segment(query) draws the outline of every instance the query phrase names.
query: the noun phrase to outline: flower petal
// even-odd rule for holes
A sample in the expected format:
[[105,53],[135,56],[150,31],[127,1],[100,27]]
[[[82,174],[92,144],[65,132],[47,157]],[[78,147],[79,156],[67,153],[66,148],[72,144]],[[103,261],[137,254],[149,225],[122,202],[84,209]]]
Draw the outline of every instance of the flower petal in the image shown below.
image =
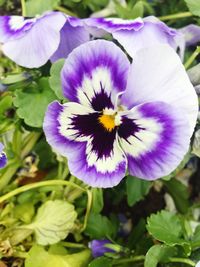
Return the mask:
[[191,24],[187,26],[180,29],[178,30],[184,35],[185,41],[187,46],[194,45],[198,42],[200,41],[200,28],[199,26],[194,24]]
[[173,44],[173,37],[166,32],[160,24],[161,23],[154,23],[147,21],[146,20],[143,27],[137,31],[120,30],[113,33],[113,37],[120,43],[133,59],[135,55],[138,50],[151,46],[161,44]]
[[119,128],[118,132],[120,140],[120,144],[128,159],[128,167],[130,174],[142,178],[142,179],[153,180],[161,177],[167,175],[175,169],[181,161],[189,148],[190,136],[187,118],[181,110],[177,109],[170,105],[163,102],[153,102],[149,103],[145,103],[135,107],[122,116],[122,124]]
[[28,31],[27,29],[26,33],[22,37],[10,40],[4,43],[2,47],[4,54],[15,62],[20,65],[28,68],[32,68],[39,67],[45,64],[50,58],[59,46],[60,38],[60,31],[66,21],[65,17],[62,13],[58,12],[51,12],[46,14],[38,19],[36,21]]
[[7,158],[5,153],[1,153],[0,156],[0,168],[6,167],[5,166],[7,163]]
[[54,62],[62,58],[66,58],[71,51],[75,48],[83,43],[87,42],[90,39],[88,31],[86,31],[84,27],[77,26],[73,26],[68,22],[66,22],[66,23],[62,29],[60,35],[61,33],[61,38],[60,43],[58,48],[51,58],[51,61]]
[[44,121],[44,130],[48,143],[57,151],[62,155],[68,157],[68,163],[71,173],[91,186],[100,187],[110,187],[118,184],[125,174],[126,166],[126,159],[120,148],[116,139],[116,128],[109,132],[102,126],[98,119],[101,114],[85,107],[77,103],[67,103],[61,106],[57,101],[50,104],[46,113]]
[[6,154],[3,152],[4,146],[0,141],[0,168],[3,168],[6,164],[7,163],[7,159]]
[[78,102],[86,106],[91,107],[100,112],[104,107],[111,108],[114,106],[116,95],[125,90],[129,66],[129,62],[125,54],[112,42],[101,40],[87,42],[73,50],[66,60],[63,68],[61,74],[62,83],[64,96],[70,100],[76,102]]
[[0,16],[0,42],[2,43],[15,39],[19,38],[25,35],[28,30],[30,30],[36,21],[36,19],[35,18],[31,19],[25,19],[24,17],[20,16]]
[[142,19],[140,18],[139,18],[132,20],[128,20],[117,18],[87,18],[89,19],[85,19],[84,22],[87,26],[94,27],[101,29],[107,32],[112,33],[121,30],[132,30],[136,31],[140,30],[143,26],[144,24]]
[[166,45],[160,45],[143,49],[135,55],[128,77],[127,88],[121,99],[123,104],[130,108],[145,102],[158,101],[163,101],[183,110],[185,112],[190,124],[190,132],[193,132],[197,117],[198,109],[198,105],[197,96],[194,89],[178,56],[173,50],[173,49]]

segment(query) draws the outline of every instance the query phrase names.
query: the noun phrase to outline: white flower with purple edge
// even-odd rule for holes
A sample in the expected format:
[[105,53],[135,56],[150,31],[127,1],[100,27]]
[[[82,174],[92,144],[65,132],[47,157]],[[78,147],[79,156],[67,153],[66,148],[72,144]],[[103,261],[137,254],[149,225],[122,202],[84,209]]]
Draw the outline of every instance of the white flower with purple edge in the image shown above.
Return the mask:
[[118,184],[124,177],[128,168],[130,174],[146,180],[153,180],[169,174],[174,170],[181,161],[188,150],[191,136],[195,126],[198,110],[198,103],[195,91],[177,54],[167,45],[161,45],[143,49],[136,53],[132,65],[121,49],[111,42],[103,40],[96,40],[84,44],[73,50],[66,60],[61,73],[61,77],[64,96],[71,101],[62,105],[56,100],[48,106],[44,121],[44,130],[48,143],[59,153],[68,158],[69,169],[72,174],[93,187],[112,187]]
[[34,18],[25,18],[21,16],[0,16],[0,43],[2,43],[2,50],[6,56],[19,65],[29,68],[34,68],[42,66],[49,60],[53,62],[68,55],[75,47],[89,40],[89,34],[84,28],[77,26],[72,26],[70,23],[69,17],[60,12],[47,12],[42,15]]
[[6,167],[5,166],[7,162],[7,159],[6,154],[3,152],[4,146],[0,141],[0,168]]

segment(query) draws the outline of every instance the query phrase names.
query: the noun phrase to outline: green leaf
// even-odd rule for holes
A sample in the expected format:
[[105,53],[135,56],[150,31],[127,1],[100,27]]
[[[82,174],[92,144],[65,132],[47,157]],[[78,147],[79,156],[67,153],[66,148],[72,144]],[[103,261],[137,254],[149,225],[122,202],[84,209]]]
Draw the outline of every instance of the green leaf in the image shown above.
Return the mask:
[[36,15],[41,14],[46,11],[52,10],[57,7],[60,3],[60,0],[47,0],[43,1],[39,0],[28,0],[26,3],[26,15],[31,17]]
[[81,252],[73,254],[64,255],[58,254],[53,254],[46,251],[43,247],[36,245],[34,245],[30,250],[28,253],[28,256],[25,261],[25,267],[42,267],[46,266],[51,267],[58,267],[56,266],[63,267],[87,267],[91,256],[90,250],[85,250]]
[[181,223],[178,216],[170,212],[163,210],[163,211],[156,213],[158,214],[153,214],[148,218],[147,225],[147,229],[152,236],[156,239],[165,243],[169,245],[174,245],[181,242],[180,236],[181,238],[182,230]]
[[186,213],[187,212],[190,205],[189,202],[189,195],[188,188],[183,184],[181,182],[174,178],[170,179],[172,180],[167,181],[163,181],[164,184],[168,192],[172,197],[175,203],[177,210],[182,213]]
[[187,3],[188,8],[192,14],[197,15],[195,16],[200,16],[200,1],[198,0],[185,0],[186,5]]
[[63,95],[61,81],[60,75],[62,67],[63,67],[65,60],[63,59],[61,59],[52,64],[50,71],[50,75],[49,82],[51,88],[59,99],[65,99]]
[[156,267],[158,264],[159,263],[167,262],[169,258],[175,255],[176,254],[176,250],[172,247],[170,247],[163,245],[153,245],[148,251],[145,258],[144,267]]
[[56,99],[54,92],[50,89],[47,78],[43,78],[38,81],[38,84],[33,84],[31,88],[26,88],[30,90],[25,91],[17,90],[15,94],[16,97],[14,101],[14,105],[18,108],[17,113],[20,118],[24,119],[25,123],[33,127],[42,127],[45,112],[49,103]]
[[35,231],[36,238],[36,242],[41,245],[53,244],[58,242],[66,237],[72,229],[77,215],[76,211],[74,210],[74,206],[65,201],[61,200],[49,200],[42,205],[38,210],[37,214],[33,223],[23,226],[24,227],[31,229]]
[[108,258],[104,257],[100,257],[95,259],[89,264],[89,267],[112,267],[112,260]]
[[134,18],[143,17],[144,10],[144,6],[143,1],[138,1],[134,6],[132,10],[132,16],[133,20]]
[[88,219],[87,227],[86,228],[85,233],[89,235],[91,238],[92,239],[99,239],[104,238],[109,236],[109,237],[114,235],[115,229],[112,224],[112,222],[105,216],[100,215],[102,214],[91,213]]
[[127,175],[126,183],[127,199],[129,207],[130,206],[132,206],[137,202],[144,198],[144,196],[148,193],[151,186],[151,183],[148,181],[143,180],[129,175],[128,177]]
[[9,110],[7,109],[11,108],[12,104],[13,101],[12,96],[8,95],[4,97],[0,100],[0,119],[1,119],[5,118],[5,114],[6,110]]
[[20,204],[16,206],[15,205],[14,212],[14,217],[24,222],[25,223],[30,223],[33,216],[35,212],[34,205],[32,203],[28,202],[26,203]]
[[103,208],[103,192],[101,188],[92,188],[92,207],[91,211],[95,213],[97,213],[101,212],[101,211]]

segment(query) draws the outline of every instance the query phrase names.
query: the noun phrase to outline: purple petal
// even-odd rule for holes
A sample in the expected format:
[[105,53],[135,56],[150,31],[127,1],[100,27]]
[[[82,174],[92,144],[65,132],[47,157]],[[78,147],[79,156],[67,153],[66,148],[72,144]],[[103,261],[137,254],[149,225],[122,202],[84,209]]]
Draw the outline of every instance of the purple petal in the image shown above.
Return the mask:
[[167,45],[160,45],[144,49],[140,51],[135,55],[128,77],[127,88],[121,99],[123,105],[127,106],[128,108],[132,108],[133,106],[141,104],[145,102],[158,101],[162,101],[181,109],[184,111],[190,124],[190,132],[193,132],[196,122],[198,111],[198,102],[196,93],[177,54]]
[[3,168],[6,164],[7,163],[7,159],[6,154],[3,152],[4,146],[0,141],[0,168]]
[[6,167],[5,166],[7,163],[7,158],[5,154],[6,153],[1,153],[0,156],[0,168]]
[[60,31],[66,21],[65,17],[62,13],[58,12],[50,12],[37,19],[33,26],[24,33],[22,37],[6,41],[2,47],[4,54],[18,64],[25,67],[30,68],[40,67],[46,63],[57,49],[59,45],[60,41]]
[[73,50],[66,60],[61,73],[61,77],[63,89],[63,93],[65,97],[72,101],[81,103],[98,111],[106,107],[110,108],[114,105],[117,95],[125,90],[127,79],[127,75],[129,67],[129,62],[125,54],[116,45],[111,42],[102,40],[95,41],[91,41],[84,44]]
[[105,239],[101,240],[92,240],[89,244],[89,246],[92,252],[92,256],[95,258],[100,257],[104,255],[104,253],[115,252],[115,251],[111,249],[106,247],[105,245],[110,244],[112,244],[109,240]]
[[83,43],[87,42],[90,39],[88,31],[83,27],[77,26],[73,26],[68,22],[67,22],[62,29],[60,35],[61,33],[61,38],[60,43],[58,48],[51,58],[51,61],[54,62],[61,58],[66,58],[71,51]]
[[85,19],[84,22],[87,26],[94,27],[101,29],[107,32],[111,33],[122,30],[132,30],[136,31],[140,30],[143,26],[144,24],[142,19],[140,18],[139,18],[132,20],[125,20],[118,18],[87,18],[89,19]]
[[101,114],[93,111],[77,103],[68,103],[64,105],[61,105],[57,102],[52,102],[49,106],[45,116],[43,128],[48,142],[52,147],[62,155],[68,157],[68,162],[71,173],[91,186],[100,187],[111,187],[119,183],[125,174],[126,166],[126,159],[120,148],[116,139],[116,131],[115,127],[112,131],[107,131],[99,121],[99,117]]
[[185,41],[187,46],[194,45],[200,41],[200,27],[196,25],[192,24],[189,25],[178,30],[184,35]]
[[120,43],[132,58],[134,58],[134,56],[138,50],[148,47],[160,44],[169,44],[174,46],[174,36],[171,36],[165,29],[162,24],[158,23],[153,23],[149,21],[145,21],[143,27],[137,31],[120,30],[113,33],[113,37]]
[[[122,124],[119,128],[120,144],[128,159],[128,167],[130,174],[143,179],[152,180],[156,179],[169,174],[178,166],[189,149],[190,139],[190,135],[187,118],[183,112],[164,102],[153,102],[149,103],[145,103],[135,107],[131,110],[126,112],[126,114],[122,116]],[[123,130],[120,130],[122,126]]]
[[0,42],[2,43],[20,38],[24,36],[28,30],[30,30],[35,23],[37,19],[36,18],[30,19],[25,19],[24,17],[20,16],[0,16]]

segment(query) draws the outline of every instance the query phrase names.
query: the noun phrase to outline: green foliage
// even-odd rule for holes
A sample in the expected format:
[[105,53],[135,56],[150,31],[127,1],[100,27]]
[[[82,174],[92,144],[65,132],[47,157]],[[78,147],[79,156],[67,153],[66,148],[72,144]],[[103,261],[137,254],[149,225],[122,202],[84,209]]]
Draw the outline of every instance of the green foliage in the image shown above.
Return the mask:
[[57,7],[60,3],[62,1],[58,0],[47,0],[43,1],[39,0],[29,0],[27,1],[26,2],[26,9],[27,13],[26,15],[31,17],[34,16],[41,14],[46,11],[52,10]]
[[191,13],[197,16],[200,16],[200,1],[196,0],[184,0],[188,7]]
[[129,175],[126,179],[126,185],[127,197],[128,205],[131,206],[132,206],[137,202],[144,198],[145,194],[146,196],[149,191],[151,186],[151,183],[148,181],[143,180]]
[[147,229],[150,234],[156,239],[160,241],[161,241],[167,245],[171,246],[175,246],[177,245],[182,246],[187,254],[190,254],[191,250],[191,248],[189,242],[183,239],[183,227],[182,229],[181,221],[177,215],[172,213],[168,211],[162,210],[163,211],[156,213],[158,214],[153,214],[148,218],[147,223]]
[[147,253],[145,258],[144,267],[155,267],[159,264],[158,263],[168,262],[170,257],[174,256],[176,253],[176,249],[172,248],[174,247],[169,247],[165,245],[155,245],[151,247]]
[[92,207],[91,211],[95,213],[98,213],[102,211],[104,203],[103,202],[103,192],[101,188],[93,188],[92,191]]
[[81,252],[73,254],[66,255],[54,254],[48,252],[41,246],[34,245],[31,249],[28,254],[28,256],[25,262],[25,267],[45,267],[43,266],[54,267],[58,266],[61,267],[86,267],[88,262],[90,258],[90,252],[89,250],[85,250]]
[[115,232],[115,228],[111,221],[105,216],[100,215],[102,214],[90,213],[89,219],[88,220],[87,227],[85,231],[86,234],[90,236],[91,239],[99,239],[107,237],[112,237],[116,234]]
[[104,257],[101,257],[94,259],[89,265],[88,267],[112,267],[112,262],[111,264],[112,260],[111,259]]
[[35,231],[36,238],[36,242],[41,245],[53,244],[65,238],[72,229],[77,215],[72,204],[67,203],[66,201],[58,200],[53,201],[49,200],[44,203],[39,209],[33,223],[23,226],[27,228]]
[[189,192],[187,187],[182,183],[176,179],[171,179],[171,180],[163,182],[168,192],[172,197],[179,212],[184,213],[186,213],[187,212],[190,205],[189,202]]
[[52,90],[50,90],[50,89],[47,78],[42,78],[36,83],[32,84],[32,86],[26,89],[26,91],[17,90],[15,93],[16,99],[15,97],[14,104],[17,108],[17,113],[20,118],[24,119],[25,123],[30,126],[35,127],[42,127],[45,112],[49,103],[56,99],[56,97]]
[[61,82],[60,73],[65,61],[64,59],[61,59],[59,60],[53,64],[52,65],[50,70],[50,74],[49,83],[51,88],[59,99],[65,99],[63,95],[62,90]]

